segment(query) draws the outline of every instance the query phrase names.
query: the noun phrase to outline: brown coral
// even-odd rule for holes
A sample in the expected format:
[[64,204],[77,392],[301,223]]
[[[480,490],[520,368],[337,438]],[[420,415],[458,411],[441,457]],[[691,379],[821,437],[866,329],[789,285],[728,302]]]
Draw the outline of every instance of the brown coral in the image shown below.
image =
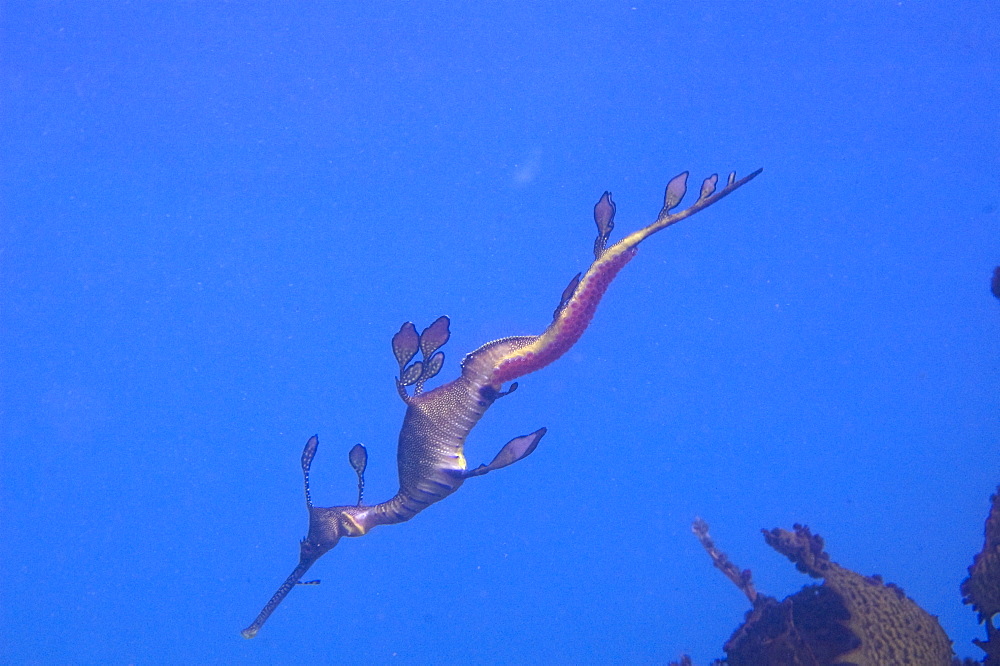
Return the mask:
[[986,665],[1000,664],[1000,632],[993,625],[993,617],[1000,612],[1000,487],[998,492],[991,497],[991,508],[985,524],[985,541],[982,551],[974,557],[973,564],[969,568],[969,577],[960,585],[964,603],[972,605],[979,615],[980,622],[985,622],[987,630],[987,641],[974,640],[976,644],[987,653]]
[[[898,586],[883,583],[880,578],[862,576],[833,562],[825,551],[821,537],[812,534],[807,527],[796,525],[793,532],[777,529],[763,532],[767,543],[789,558],[800,571],[825,581],[819,586],[808,586],[782,601],[759,594],[745,620],[726,644],[727,662],[730,666],[769,664],[811,665],[840,664],[911,664],[915,666],[950,665],[952,660],[951,642],[935,618],[906,596]],[[709,551],[717,565],[724,554]],[[749,572],[743,572],[740,578],[750,585]],[[707,535],[707,524],[696,528]]]
[[824,586],[838,597],[847,615],[846,619],[834,620],[849,629],[859,640],[858,647],[840,656],[841,661],[863,664],[912,664],[917,665],[950,664],[953,654],[950,641],[937,620],[905,595],[902,589],[892,584],[884,584],[880,578],[862,576],[831,561],[823,548],[823,540],[817,535],[812,535],[807,527],[796,525],[793,533],[778,529],[765,532],[765,538],[772,547],[789,557],[801,571],[818,578],[824,578]]
[[841,623],[849,617],[839,597],[823,586],[806,586],[802,590],[780,602],[771,596],[760,595],[752,610],[747,614],[744,624],[736,630],[725,646],[728,666],[757,666],[761,664],[787,664],[791,666],[817,666],[835,663],[836,658],[857,647],[858,639]]

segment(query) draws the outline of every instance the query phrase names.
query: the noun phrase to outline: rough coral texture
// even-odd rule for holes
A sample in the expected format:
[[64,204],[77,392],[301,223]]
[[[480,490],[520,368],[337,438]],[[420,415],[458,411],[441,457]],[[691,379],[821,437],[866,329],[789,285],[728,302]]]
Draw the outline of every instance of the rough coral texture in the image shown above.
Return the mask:
[[[775,598],[756,592],[749,570],[740,570],[710,538],[707,523],[697,518],[692,529],[716,566],[746,594],[753,604],[742,624],[725,644],[726,660],[713,662],[713,666],[730,666],[776,664],[795,666],[893,664],[971,666],[1000,666],[1000,630],[993,623],[1000,614],[1000,490],[999,486],[985,524],[985,541],[982,551],[977,554],[961,587],[964,602],[973,606],[987,630],[987,641],[973,641],[987,653],[982,662],[954,659],[950,641],[937,620],[905,595],[902,589],[875,576],[864,577],[833,562],[825,551],[822,537],[797,524],[792,532],[779,529],[763,531],[766,542],[789,558],[799,571],[824,581],[820,586],[810,585],[779,603]],[[679,666],[689,666],[690,659],[680,661]]]
[[[836,629],[836,624],[847,630],[857,641],[856,647],[840,654],[817,655],[816,663],[859,664],[911,664],[915,666],[948,665],[952,663],[951,642],[935,618],[909,599],[898,586],[883,583],[880,578],[862,576],[833,562],[823,548],[823,540],[817,535],[812,535],[807,527],[796,525],[793,533],[778,529],[765,532],[765,538],[770,545],[793,561],[800,571],[824,580],[825,595],[836,597],[824,600],[826,611],[821,612],[824,629],[843,646],[844,637]],[[807,588],[791,599],[806,592]]]
[[973,563],[969,570],[969,577],[960,585],[964,603],[972,605],[979,615],[980,621],[986,624],[988,641],[973,641],[988,654],[984,664],[1000,664],[1000,632],[993,625],[993,617],[1000,612],[1000,487],[998,492],[991,497],[991,508],[985,524],[985,541],[982,551],[974,557]]
[[761,594],[744,621],[725,645],[728,666],[758,666],[762,664],[786,664],[790,666],[818,666],[834,663],[838,656],[846,653],[858,646],[858,639],[842,623],[848,616],[839,596],[822,586],[806,586],[799,592],[779,602],[772,597]]

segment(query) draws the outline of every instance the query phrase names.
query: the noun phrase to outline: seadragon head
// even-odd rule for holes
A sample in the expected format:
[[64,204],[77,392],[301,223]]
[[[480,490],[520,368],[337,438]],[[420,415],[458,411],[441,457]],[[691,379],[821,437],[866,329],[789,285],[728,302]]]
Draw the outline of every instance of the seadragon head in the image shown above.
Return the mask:
[[254,638],[271,614],[295,586],[301,584],[316,584],[320,581],[301,581],[302,577],[317,560],[336,546],[342,537],[363,536],[367,531],[364,518],[370,509],[361,505],[363,489],[363,475],[367,460],[367,453],[362,445],[355,446],[350,453],[350,462],[358,475],[359,483],[359,495],[358,504],[353,506],[316,507],[312,504],[309,483],[309,471],[318,446],[318,438],[314,436],[308,440],[302,455],[302,466],[306,504],[309,514],[309,528],[307,536],[300,542],[299,563],[274,594],[251,625],[241,632],[244,638]]

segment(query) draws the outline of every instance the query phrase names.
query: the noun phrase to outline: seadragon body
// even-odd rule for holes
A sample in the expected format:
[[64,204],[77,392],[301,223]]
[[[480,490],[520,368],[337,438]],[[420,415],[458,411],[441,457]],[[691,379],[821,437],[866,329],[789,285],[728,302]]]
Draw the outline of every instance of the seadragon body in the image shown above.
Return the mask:
[[[396,387],[407,408],[399,438],[397,454],[400,488],[392,499],[373,505],[362,504],[363,474],[367,456],[360,444],[351,451],[350,460],[359,477],[359,499],[356,506],[313,507],[309,487],[309,470],[319,442],[315,435],[308,440],[301,459],[309,521],[308,535],[301,541],[299,563],[242,635],[248,639],[255,636],[269,616],[312,565],[344,537],[362,536],[376,526],[405,522],[424,509],[454,492],[469,478],[502,468],[529,456],[547,430],[543,428],[508,442],[491,462],[469,470],[463,451],[467,435],[497,399],[517,389],[516,381],[504,392],[503,385],[554,362],[575,344],[589,324],[602,297],[617,273],[635,256],[639,244],[649,236],[708,207],[760,174],[760,169],[739,180],[731,173],[725,187],[716,193],[717,175],[704,180],[698,200],[685,210],[671,213],[685,195],[688,172],[678,175],[667,185],[664,206],[654,222],[608,247],[607,242],[614,225],[615,205],[609,192],[604,193],[593,210],[598,232],[594,247],[595,259],[586,273],[576,275],[563,293],[551,323],[541,335],[509,337],[489,342],[466,356],[461,364],[461,374],[455,380],[425,392],[424,383],[439,373],[445,356],[438,350],[449,340],[449,318],[442,316],[419,334],[409,321],[392,337],[392,349],[400,368]],[[412,361],[419,351],[423,359]]]

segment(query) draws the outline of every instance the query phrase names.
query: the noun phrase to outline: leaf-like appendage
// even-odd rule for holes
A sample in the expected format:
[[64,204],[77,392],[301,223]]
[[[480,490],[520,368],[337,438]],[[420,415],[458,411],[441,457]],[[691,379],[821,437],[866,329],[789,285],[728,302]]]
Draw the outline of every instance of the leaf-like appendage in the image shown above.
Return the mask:
[[703,182],[700,194],[699,199],[704,199],[710,196],[714,193],[718,179],[718,174],[713,174]]
[[436,320],[421,333],[419,340],[419,344],[425,361],[434,354],[434,352],[446,343],[450,336],[449,325],[450,321],[447,316],[441,316]]
[[599,231],[603,235],[607,235],[614,227],[614,218],[616,211],[616,206],[609,191],[605,191],[594,208],[594,218]]
[[310,489],[309,478],[311,464],[318,448],[318,437],[314,434],[307,442],[301,458],[301,464],[304,480],[304,485],[306,505],[311,508],[312,504]]
[[399,331],[392,337],[392,346],[393,352],[401,370],[416,354],[419,348],[419,343],[420,339],[412,322],[406,322],[401,327]]
[[399,382],[401,386],[411,386],[419,380],[423,371],[423,363],[420,361],[416,361],[402,372]]
[[686,192],[686,184],[689,172],[685,171],[673,178],[668,184],[665,191],[663,212],[660,214],[665,214],[678,205],[683,198]]
[[[726,188],[732,187],[736,181],[736,172],[734,171],[729,174],[727,185]],[[756,176],[760,171],[759,169],[757,173],[756,171],[752,176]]]
[[311,466],[312,461],[316,453],[318,446],[318,437],[315,435],[310,437],[304,449],[301,460],[301,464],[304,471],[308,472]]
[[599,258],[605,247],[608,239],[614,227],[614,218],[616,210],[616,206],[611,197],[611,193],[605,191],[594,208],[594,216],[595,222],[598,228],[598,235],[596,239],[594,248],[595,258]]
[[363,474],[366,468],[367,462],[367,452],[365,447],[361,444],[357,444],[349,451],[349,461],[352,467],[359,476]]
[[421,383],[432,378],[438,374],[442,367],[444,359],[444,352],[437,352],[429,359],[425,363],[419,379]]

